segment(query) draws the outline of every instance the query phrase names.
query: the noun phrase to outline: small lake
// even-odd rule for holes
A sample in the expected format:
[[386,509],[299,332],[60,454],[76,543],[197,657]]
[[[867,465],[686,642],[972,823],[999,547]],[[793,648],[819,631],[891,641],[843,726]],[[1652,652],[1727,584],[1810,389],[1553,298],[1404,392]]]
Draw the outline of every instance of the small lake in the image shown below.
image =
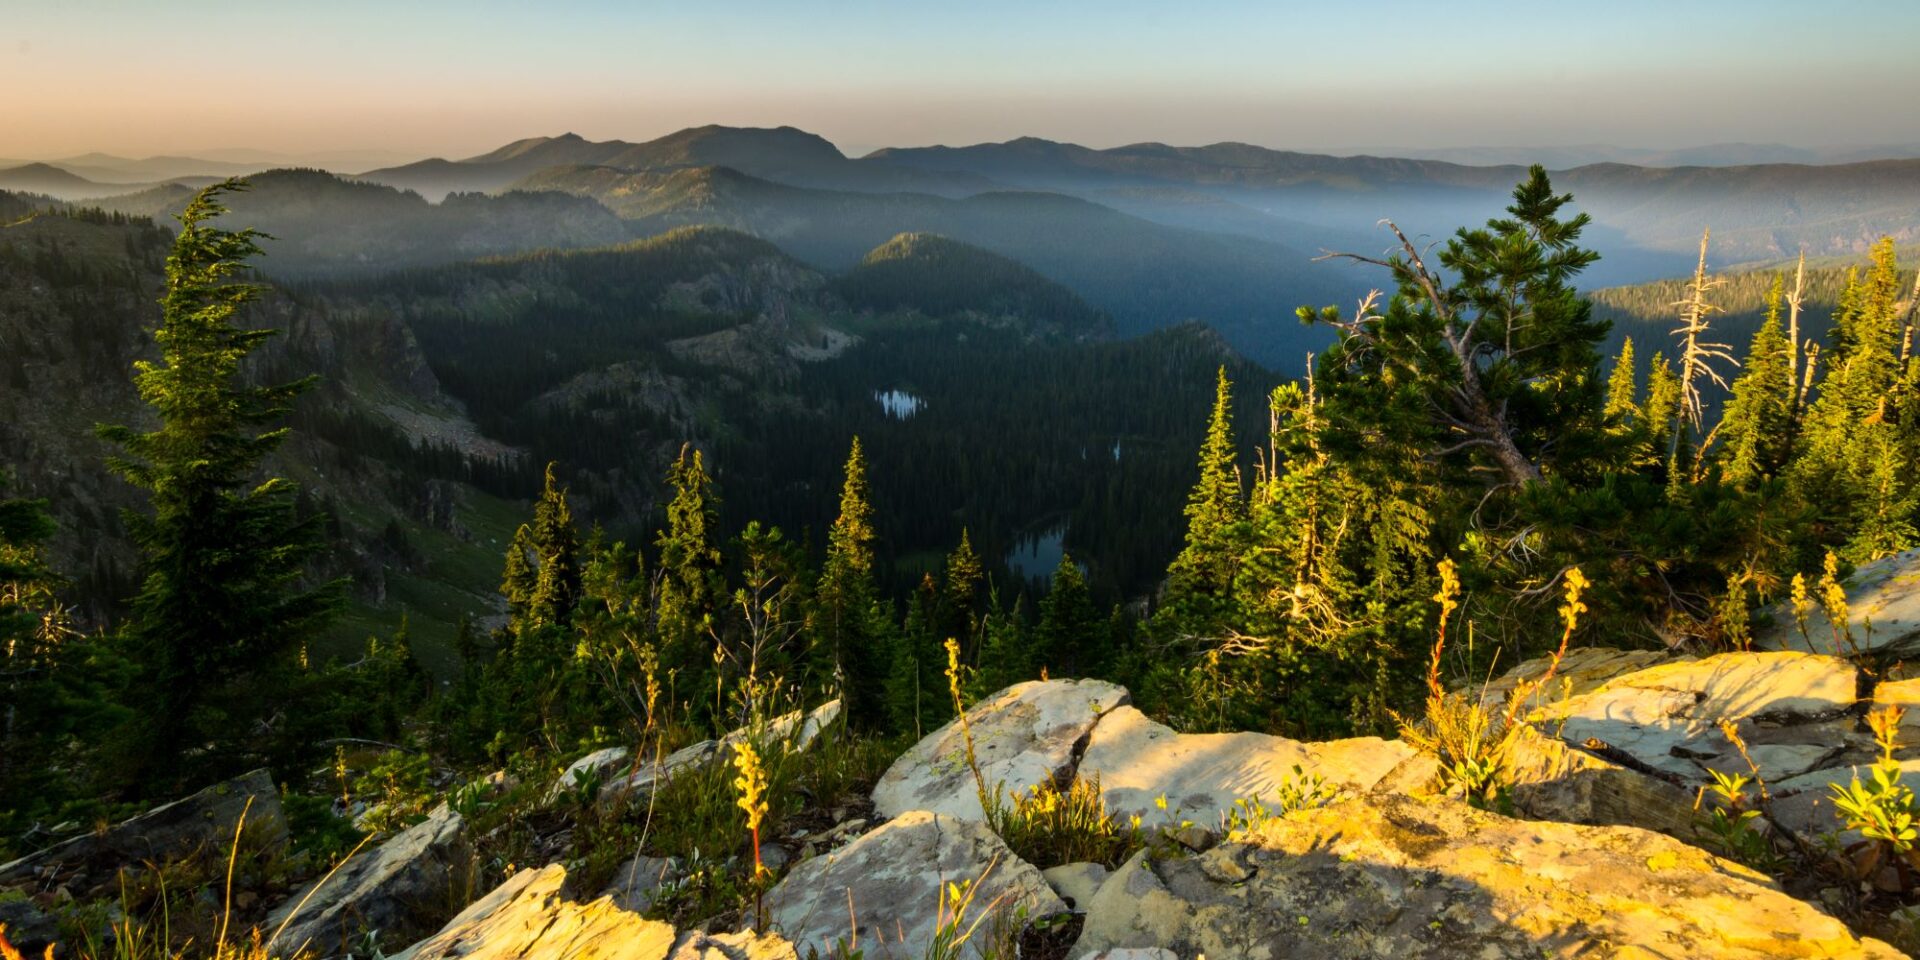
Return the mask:
[[1006,557],[1007,565],[1022,579],[1045,579],[1050,577],[1065,553],[1063,541],[1068,527],[1064,523],[1037,535],[1024,537],[1017,541]]
[[874,391],[873,396],[887,415],[899,420],[906,420],[919,412],[926,405],[922,399],[908,392],[897,389],[883,391]]

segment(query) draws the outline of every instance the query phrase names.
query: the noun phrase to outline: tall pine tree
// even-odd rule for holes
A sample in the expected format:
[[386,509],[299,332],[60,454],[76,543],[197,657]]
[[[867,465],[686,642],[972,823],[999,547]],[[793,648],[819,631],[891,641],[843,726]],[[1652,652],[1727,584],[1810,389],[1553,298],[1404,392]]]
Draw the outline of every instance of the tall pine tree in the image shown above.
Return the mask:
[[700,450],[684,446],[668,474],[673,495],[667,506],[667,523],[657,539],[660,584],[656,604],[656,620],[662,647],[662,666],[685,671],[689,676],[711,664],[711,656],[701,639],[710,626],[723,585],[719,571],[721,554],[715,543],[718,503]]
[[[242,362],[274,332],[235,325],[242,311],[261,297],[265,287],[240,279],[250,258],[260,253],[254,230],[226,231],[208,223],[226,211],[221,197],[246,188],[243,181],[229,180],[198,192],[179,216],[181,227],[166,263],[162,321],[156,333],[163,359],[135,364],[138,391],[157,416],[159,428],[143,432],[127,426],[102,426],[98,432],[125,452],[108,463],[120,476],[149,493],[150,512],[131,514],[128,524],[141,553],[143,580],[127,626],[142,672],[145,747],[137,755],[150,786],[165,787],[205,773],[181,762],[190,746],[245,737],[255,719],[275,705],[275,676],[339,606],[344,583],[304,586],[304,564],[322,544],[317,519],[297,516],[294,484],[280,477],[259,477],[262,460],[286,440],[288,428],[275,426],[314,378],[272,385],[248,384]],[[219,769],[244,761],[217,754],[211,765]]]
[[816,592],[811,629],[816,672],[831,678],[844,699],[850,724],[872,730],[884,722],[883,684],[888,673],[885,617],[881,611],[873,579],[875,535],[866,472],[866,462],[860,441],[854,437],[846,464],[839,513],[829,533],[827,552]]
[[1791,369],[1791,347],[1780,322],[1784,279],[1776,277],[1768,295],[1766,317],[1751,341],[1743,372],[1735,381],[1719,429],[1723,444],[1724,480],[1742,486],[1771,478],[1789,462],[1794,438],[1793,400],[1795,387]]
[[555,479],[555,463],[549,463],[546,468],[543,492],[536,505],[531,534],[532,546],[539,565],[529,603],[531,617],[537,624],[569,625],[582,591],[579,535],[574,525],[565,490]]

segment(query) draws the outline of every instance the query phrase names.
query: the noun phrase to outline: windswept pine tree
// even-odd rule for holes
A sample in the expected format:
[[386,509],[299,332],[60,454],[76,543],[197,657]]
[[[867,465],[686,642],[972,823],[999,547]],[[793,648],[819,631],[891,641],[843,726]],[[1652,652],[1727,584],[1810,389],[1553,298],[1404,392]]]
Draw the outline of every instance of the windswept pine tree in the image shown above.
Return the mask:
[[[287,439],[288,429],[274,426],[315,379],[264,385],[248,384],[241,365],[274,331],[236,325],[246,308],[260,299],[265,287],[241,279],[250,258],[260,253],[254,230],[227,231],[210,225],[225,210],[221,197],[245,189],[244,181],[230,180],[199,191],[179,217],[181,227],[167,261],[161,324],[156,332],[163,359],[136,364],[138,392],[158,417],[159,428],[144,432],[128,426],[102,426],[98,432],[125,452],[109,461],[115,472],[149,494],[149,510],[127,518],[142,557],[142,581],[127,627],[140,668],[147,716],[141,725],[140,773],[153,786],[184,781],[200,773],[184,760],[188,746],[245,735],[251,720],[272,707],[279,674],[340,605],[343,583],[307,586],[304,565],[322,545],[317,519],[297,515],[294,484],[280,477],[260,477],[261,461]],[[239,753],[222,750],[214,755],[235,763]]]
[[1538,483],[1546,472],[1577,473],[1605,454],[1597,345],[1608,330],[1573,282],[1599,255],[1577,244],[1590,219],[1585,213],[1559,218],[1571,195],[1555,195],[1544,168],[1535,166],[1513,194],[1508,217],[1493,219],[1482,229],[1460,229],[1440,252],[1437,271],[1395,226],[1402,250],[1387,259],[1347,254],[1341,256],[1387,268],[1398,286],[1381,313],[1373,297],[1348,317],[1335,307],[1299,309],[1302,320],[1332,325],[1343,338],[1316,363],[1316,377],[1326,397],[1331,436],[1344,451],[1380,444],[1436,452],[1462,484],[1519,489]]

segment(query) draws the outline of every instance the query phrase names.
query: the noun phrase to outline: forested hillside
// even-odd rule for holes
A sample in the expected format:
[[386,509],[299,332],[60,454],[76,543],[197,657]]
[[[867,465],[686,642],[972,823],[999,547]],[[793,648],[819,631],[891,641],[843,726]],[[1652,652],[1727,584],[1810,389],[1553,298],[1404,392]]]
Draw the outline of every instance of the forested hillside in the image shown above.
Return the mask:
[[[1573,764],[1636,791],[1631,812],[1569,814],[1558,792],[1561,815],[1610,824],[1658,814],[1697,844],[1800,889],[1851,876],[1835,910],[1860,929],[1883,929],[1920,886],[1890,859],[1917,804],[1898,784],[1897,707],[1842,746],[1745,742],[1797,725],[1802,736],[1848,739],[1861,689],[1890,690],[1914,628],[1901,611],[1856,632],[1848,597],[1897,587],[1920,542],[1920,361],[1912,347],[1920,290],[1886,237],[1841,276],[1767,277],[1751,336],[1727,322],[1755,287],[1711,270],[1707,236],[1658,344],[1620,337],[1579,283],[1600,256],[1583,244],[1592,221],[1535,166],[1489,218],[1432,246],[1395,232],[1397,251],[1346,255],[1387,293],[1295,313],[1328,346],[1297,379],[1258,368],[1201,323],[1109,338],[1103,314],[1042,271],[949,238],[889,235],[830,274],[765,237],[689,225],[619,244],[261,283],[266,239],[238,226],[244,181],[197,192],[173,232],[122,214],[46,208],[0,227],[0,336],[11,347],[0,454],[14,476],[0,505],[1,844],[11,851],[114,837],[76,826],[263,765],[280,777],[297,861],[270,861],[236,825],[228,873],[277,902],[384,831],[459,850],[473,890],[391,909],[404,941],[332,912],[313,929],[384,950],[424,934],[482,891],[559,868],[598,891],[634,856],[688,858],[645,911],[680,924],[744,917],[831,857],[768,866],[763,836],[899,831],[929,814],[902,778],[946,777],[936,803],[968,805],[1021,860],[1113,864],[1234,848],[1151,800],[1096,780],[1115,752],[1200,749],[1183,732],[1262,734],[1333,778],[1295,766],[1273,798],[1175,797],[1217,811],[1233,845],[1275,836],[1357,780],[1422,797],[1365,800],[1482,838]],[[1613,690],[1574,668],[1575,643],[1616,647],[1581,657],[1615,677],[1649,663],[1694,687],[1645,680],[1660,718],[1721,708],[1727,673],[1782,661],[1832,695],[1791,724],[1759,706],[1671,741],[1539,740],[1532,713],[1568,662],[1558,701]],[[1867,839],[1824,849],[1745,815],[1760,788],[1697,757],[1815,766],[1879,750],[1874,787],[1834,780],[1830,821]],[[261,896],[214,923],[209,880],[131,891],[121,942],[221,943],[226,920],[267,924]],[[1071,713],[1059,768],[1007,797],[981,770],[1011,762],[962,715],[979,702],[1029,728]],[[46,901],[76,937],[95,931],[108,886],[89,878],[83,908]],[[1683,854],[1665,847],[1617,868],[1659,890]],[[1067,198],[1064,238],[1120,222]],[[167,876],[215,877],[205,845],[170,871]],[[1649,289],[1602,298],[1656,322]],[[1028,203],[1031,196],[997,195],[934,204]],[[1499,690],[1481,684],[1526,660]]]

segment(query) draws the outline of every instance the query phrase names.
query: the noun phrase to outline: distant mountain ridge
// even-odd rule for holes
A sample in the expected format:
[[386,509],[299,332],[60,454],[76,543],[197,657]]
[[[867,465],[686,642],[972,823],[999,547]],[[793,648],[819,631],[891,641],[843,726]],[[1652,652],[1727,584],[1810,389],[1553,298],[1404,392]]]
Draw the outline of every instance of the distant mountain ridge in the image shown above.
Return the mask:
[[792,127],[740,128],[712,125],[682,130],[641,144],[617,140],[593,142],[574,134],[523,139],[484,154],[457,161],[435,159],[362,173],[358,178],[420,192],[431,199],[458,190],[495,191],[542,169],[566,166],[596,166],[631,172],[672,170],[687,167],[722,166],[796,185],[873,192],[925,192],[952,196],[987,189],[993,185],[974,176],[932,173],[898,167],[880,160],[849,158],[825,138]]

